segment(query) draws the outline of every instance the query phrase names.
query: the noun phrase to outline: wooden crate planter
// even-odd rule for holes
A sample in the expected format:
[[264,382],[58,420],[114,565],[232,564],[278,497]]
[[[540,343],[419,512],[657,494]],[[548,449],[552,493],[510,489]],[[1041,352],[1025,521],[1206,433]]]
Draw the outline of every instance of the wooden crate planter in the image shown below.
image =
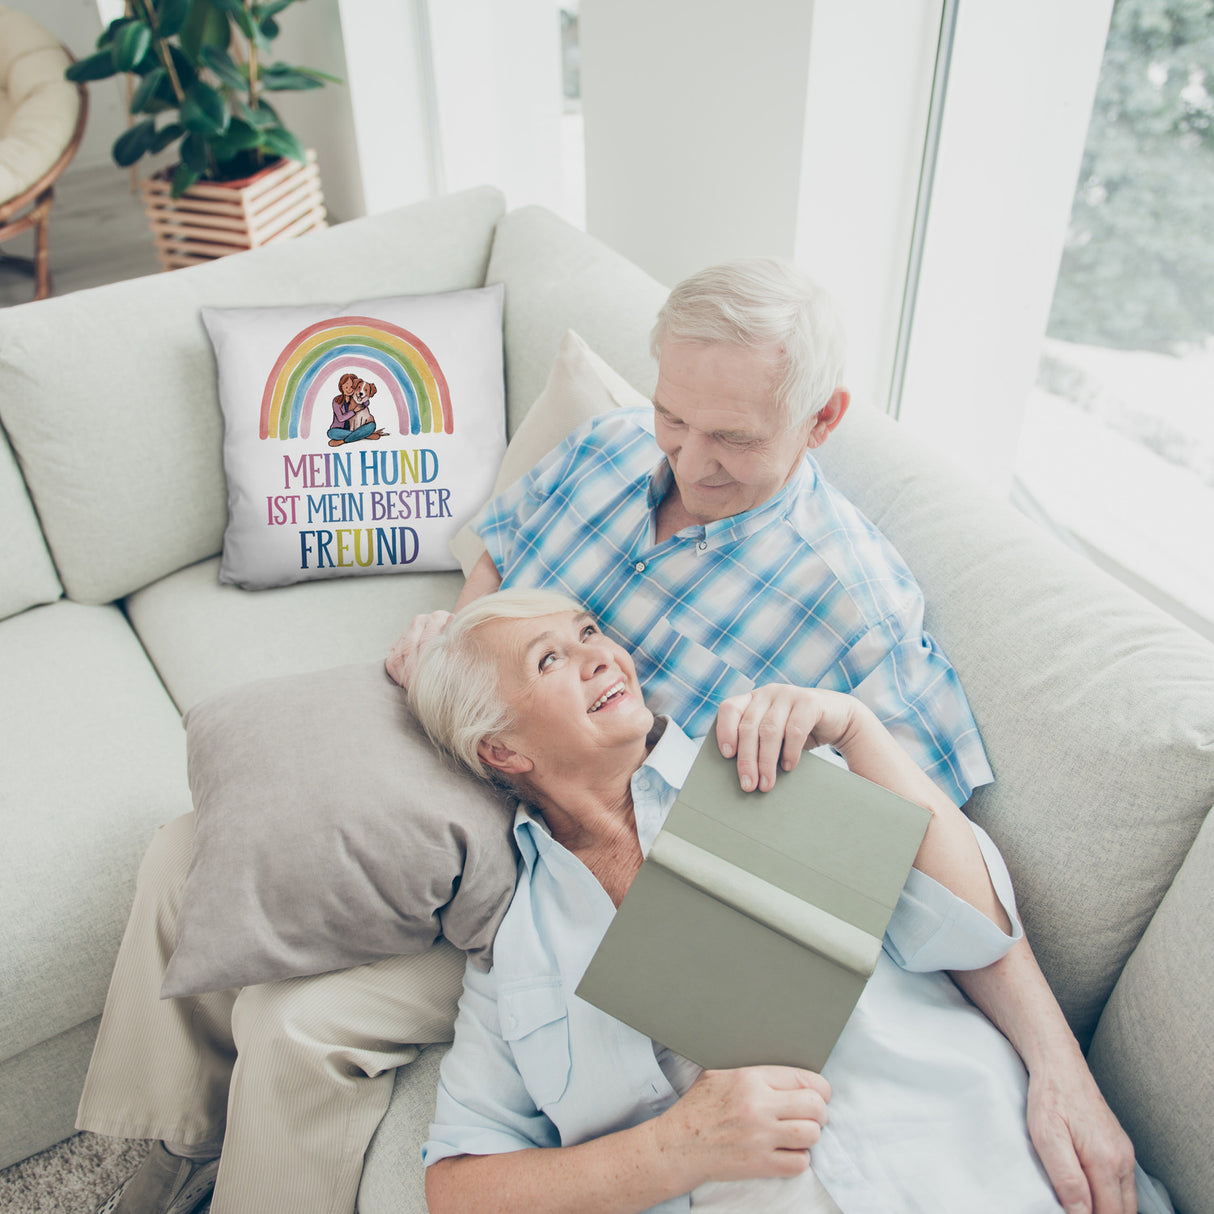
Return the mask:
[[250,177],[232,182],[197,182],[176,199],[172,197],[169,176],[158,174],[142,181],[141,190],[159,260],[164,270],[200,263],[326,227],[324,200],[314,152],[309,151],[306,165],[293,160],[280,160]]

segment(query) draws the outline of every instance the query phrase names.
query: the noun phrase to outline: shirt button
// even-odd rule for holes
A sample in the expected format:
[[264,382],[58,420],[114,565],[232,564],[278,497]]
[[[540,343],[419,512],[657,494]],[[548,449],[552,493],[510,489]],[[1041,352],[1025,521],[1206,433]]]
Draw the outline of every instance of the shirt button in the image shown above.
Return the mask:
[[635,571],[639,573],[643,573],[646,568],[646,564],[642,561],[638,561],[634,566]]
[[697,545],[699,551],[704,551],[708,548],[707,542],[702,540]]

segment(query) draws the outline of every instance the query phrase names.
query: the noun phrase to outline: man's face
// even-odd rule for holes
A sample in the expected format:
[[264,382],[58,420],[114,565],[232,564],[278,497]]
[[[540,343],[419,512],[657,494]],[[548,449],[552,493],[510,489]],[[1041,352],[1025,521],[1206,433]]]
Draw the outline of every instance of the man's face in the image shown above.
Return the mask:
[[704,344],[669,340],[663,345],[654,400],[656,441],[669,460],[684,510],[702,524],[744,513],[771,499],[792,478],[812,440],[816,427],[813,418],[796,428],[787,428],[775,400],[776,376],[773,353],[729,344]]

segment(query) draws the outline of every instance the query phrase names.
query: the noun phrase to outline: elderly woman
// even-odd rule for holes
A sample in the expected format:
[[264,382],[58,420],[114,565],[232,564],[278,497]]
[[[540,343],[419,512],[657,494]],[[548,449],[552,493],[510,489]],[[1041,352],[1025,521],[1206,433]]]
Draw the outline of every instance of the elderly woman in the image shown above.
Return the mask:
[[743,787],[764,790],[809,747],[833,746],[852,770],[926,806],[934,815],[891,923],[878,967],[821,1075],[781,1065],[706,1072],[576,997],[574,990],[669,810],[699,748],[676,725],[645,708],[632,661],[579,607],[548,591],[508,591],[473,602],[423,647],[408,694],[430,737],[477,773],[508,785],[523,799],[513,827],[521,857],[515,897],[497,936],[491,972],[468,966],[453,1047],[444,1061],[436,1115],[424,1153],[430,1210],[558,1211],[723,1210],[739,1211],[970,1211],[993,1208],[1023,1214],[1061,1209],[1025,1131],[1025,1069],[1007,1041],[955,988],[943,970],[979,968],[997,961],[1020,934],[1009,877],[996,848],[907,757],[866,707],[846,695],[771,685],[724,702],[715,741],[736,762]]

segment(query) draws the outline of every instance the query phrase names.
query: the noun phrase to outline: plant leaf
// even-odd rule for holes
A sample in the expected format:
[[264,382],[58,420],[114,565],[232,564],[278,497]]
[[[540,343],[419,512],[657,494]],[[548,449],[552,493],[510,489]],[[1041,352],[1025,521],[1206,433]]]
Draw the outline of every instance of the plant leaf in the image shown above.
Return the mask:
[[207,141],[197,134],[189,133],[184,138],[181,145],[181,152],[182,164],[187,166],[195,172],[196,176],[200,176],[207,170],[209,163],[209,154]]
[[157,66],[147,73],[142,79],[133,94],[130,103],[129,110],[133,114],[143,111],[152,112],[151,105],[161,106],[162,102],[156,95],[158,89],[163,82],[167,80],[167,74],[162,67]]
[[181,106],[181,122],[189,132],[205,136],[222,134],[226,130],[230,117],[227,106],[222,95],[210,86],[199,80],[190,87]]
[[261,146],[262,141],[262,132],[250,125],[240,120],[232,120],[224,137],[225,145],[233,152],[248,150]]
[[112,47],[113,41],[119,29],[134,18],[123,16],[110,22],[98,37],[95,46],[99,49]]
[[141,158],[150,148],[155,137],[155,126],[152,119],[145,119],[120,135],[113,145],[112,154],[114,161],[121,167],[128,167]]
[[184,25],[186,20],[190,13],[191,5],[190,0],[159,0],[156,6],[157,16],[157,32],[161,38],[167,39],[178,34]]
[[321,88],[323,82],[314,76],[282,63],[277,63],[269,66],[262,72],[260,77],[262,88],[271,91],[300,91]]
[[190,185],[194,184],[201,174],[183,162],[177,166],[172,179],[171,188],[171,195],[175,198],[180,197]]
[[302,163],[306,163],[306,153],[304,147],[294,135],[279,125],[262,133],[262,146],[279,156],[296,160]]
[[277,15],[296,0],[269,0],[265,3],[254,4],[253,13],[256,19],[260,21]]
[[152,36],[150,28],[141,21],[131,21],[119,30],[113,42],[112,50],[114,65],[118,71],[132,71],[147,53],[151,46]]
[[262,99],[258,100],[257,109],[251,109],[242,99],[235,99],[234,111],[241,120],[257,130],[264,130],[279,124],[279,119],[272,107]]
[[248,88],[248,79],[247,68],[238,65],[224,48],[216,46],[202,46],[200,56],[201,62],[216,74],[222,83],[232,88],[243,90]]
[[278,23],[273,17],[265,17],[258,22],[258,26],[263,44],[267,45],[279,36],[280,30]]
[[178,123],[170,123],[157,131],[149,149],[153,153],[160,153],[172,143],[186,134],[185,129]]
[[178,37],[182,49],[194,64],[199,62],[202,46],[228,47],[231,40],[231,30],[228,16],[212,5],[211,0],[191,0],[189,15]]
[[65,72],[66,79],[75,82],[84,82],[103,79],[113,76],[117,70],[114,65],[112,52],[108,49],[79,60],[69,66]]

